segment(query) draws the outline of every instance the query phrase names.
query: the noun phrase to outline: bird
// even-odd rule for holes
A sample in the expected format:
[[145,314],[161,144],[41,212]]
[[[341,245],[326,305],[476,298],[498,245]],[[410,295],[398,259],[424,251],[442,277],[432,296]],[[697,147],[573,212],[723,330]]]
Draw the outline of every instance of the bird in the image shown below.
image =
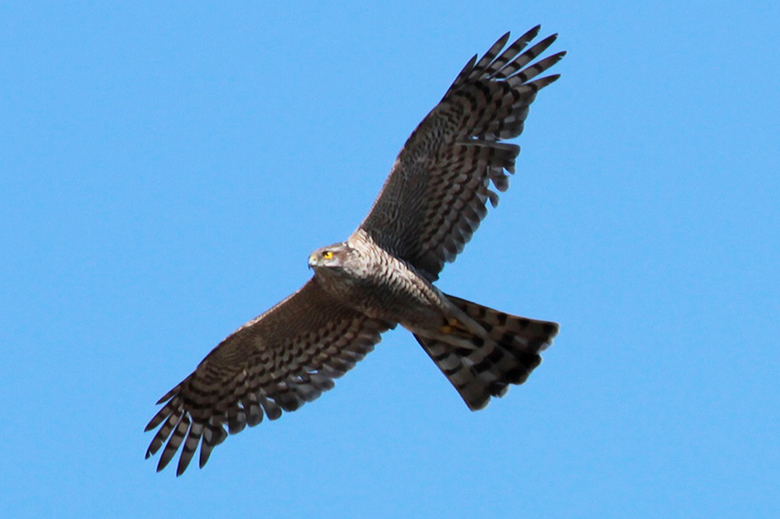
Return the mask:
[[439,102],[407,139],[367,217],[345,241],[317,249],[307,259],[313,275],[301,288],[224,339],[200,363],[194,371],[159,400],[161,407],[144,430],[157,430],[146,452],[146,459],[162,450],[156,471],[164,469],[181,448],[176,474],[183,474],[200,445],[199,464],[202,469],[214,448],[231,435],[296,409],[318,397],[376,346],[381,334],[400,325],[411,333],[472,411],[484,408],[492,397],[502,397],[510,386],[524,383],[559,330],[558,323],[515,316],[443,292],[434,285],[445,264],[454,261],[488,212],[487,205],[497,206],[498,193],[508,190],[508,174],[513,174],[520,146],[502,141],[519,137],[537,92],[559,79],[559,74],[538,77],[565,56],[565,50],[536,61],[558,37],[555,33],[528,47],[541,30],[538,25],[507,46],[511,33],[504,34],[482,57],[472,56]]

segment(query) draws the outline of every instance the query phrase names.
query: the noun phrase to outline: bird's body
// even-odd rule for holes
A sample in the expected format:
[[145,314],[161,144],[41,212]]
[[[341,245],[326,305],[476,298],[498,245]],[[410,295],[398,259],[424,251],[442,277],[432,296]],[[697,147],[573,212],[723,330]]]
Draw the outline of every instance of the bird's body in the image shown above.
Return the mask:
[[502,51],[510,35],[503,36],[478,62],[475,56],[463,69],[445,95],[407,140],[368,216],[346,241],[318,249],[308,258],[315,275],[302,288],[222,341],[200,364],[195,371],[158,401],[164,405],[147,426],[147,431],[159,427],[147,452],[147,458],[164,447],[157,469],[162,470],[182,447],[177,474],[184,472],[200,444],[200,466],[206,463],[214,446],[246,427],[259,424],[264,416],[275,420],[285,411],[293,411],[335,385],[333,381],[353,367],[380,339],[380,334],[400,324],[413,335],[473,411],[484,407],[492,396],[503,396],[510,384],[521,384],[541,361],[540,352],[549,345],[559,329],[555,323],[514,316],[446,294],[433,285],[445,263],[455,259],[487,213],[487,202],[495,206],[499,197],[489,186],[505,192],[520,148],[500,141],[518,136],[537,92],[557,79],[557,75],[533,79],[565,55],[560,52],[529,65],[556,39],[552,36],[523,51],[539,30],[538,25]]
[[316,257],[320,251],[331,251],[338,262],[338,267],[320,259],[316,262],[309,262],[315,271],[316,278],[328,293],[346,305],[369,316],[401,324],[405,327],[429,327],[437,323],[447,307],[438,290],[407,262],[394,256],[375,244],[365,231],[358,230],[346,242],[321,249],[311,256]]

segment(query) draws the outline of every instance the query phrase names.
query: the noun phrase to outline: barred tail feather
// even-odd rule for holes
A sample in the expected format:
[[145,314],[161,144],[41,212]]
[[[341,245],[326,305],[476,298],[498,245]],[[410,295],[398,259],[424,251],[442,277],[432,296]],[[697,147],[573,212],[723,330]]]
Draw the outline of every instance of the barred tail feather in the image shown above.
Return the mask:
[[447,295],[450,301],[487,332],[488,340],[475,336],[471,337],[472,348],[464,348],[462,335],[451,342],[446,342],[446,336],[431,338],[415,334],[417,340],[456,389],[471,410],[484,409],[492,396],[504,396],[510,384],[522,384],[541,362],[540,352],[550,345],[559,328],[557,323],[535,320],[507,314],[455,297]]

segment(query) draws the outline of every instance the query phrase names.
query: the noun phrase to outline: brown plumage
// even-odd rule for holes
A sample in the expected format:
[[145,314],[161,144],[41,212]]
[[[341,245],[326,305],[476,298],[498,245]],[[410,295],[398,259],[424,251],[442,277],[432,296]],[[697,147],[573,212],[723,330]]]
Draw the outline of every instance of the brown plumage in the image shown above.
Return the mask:
[[499,141],[519,136],[536,93],[559,78],[555,75],[534,79],[565,55],[561,52],[530,64],[556,40],[553,35],[524,50],[540,31],[538,25],[502,51],[510,34],[499,39],[478,62],[476,55],[462,70],[439,104],[428,114],[406,142],[368,216],[347,241],[317,250],[308,259],[315,276],[295,293],[226,338],[200,364],[194,372],[157,402],[164,405],[146,427],[147,432],[159,427],[147,451],[147,458],[162,450],[157,470],[164,468],[181,448],[177,476],[186,469],[200,444],[199,466],[205,465],[214,446],[246,427],[259,424],[265,415],[272,420],[317,398],[379,342],[381,333],[399,324],[410,330],[473,411],[484,407],[492,396],[502,396],[510,384],[522,384],[541,361],[539,354],[558,332],[558,324],[509,315],[441,292],[433,285],[445,263],[453,261],[486,215],[488,202],[495,206],[499,198],[490,186],[505,192],[520,148]]

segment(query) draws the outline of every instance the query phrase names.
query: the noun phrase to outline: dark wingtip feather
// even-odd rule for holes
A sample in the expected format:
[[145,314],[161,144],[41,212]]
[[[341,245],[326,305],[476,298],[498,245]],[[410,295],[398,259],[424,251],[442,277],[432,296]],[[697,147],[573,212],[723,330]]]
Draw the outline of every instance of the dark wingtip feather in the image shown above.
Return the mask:
[[547,76],[534,81],[534,83],[541,84],[539,87],[540,89],[553,83],[558,80],[561,76],[560,74],[552,74],[554,75]]
[[154,429],[158,426],[167,418],[169,414],[165,407],[158,411],[145,427],[144,432],[148,432]]
[[531,39],[537,36],[541,29],[541,24],[537,24],[537,25],[533,27],[529,30],[527,31],[526,35],[531,35]]
[[169,463],[173,457],[173,454],[168,455],[167,456],[165,450],[161,456],[156,469],[157,472],[161,472]]
[[473,68],[476,63],[478,58],[476,53],[466,64],[458,74],[450,87],[447,91],[444,96],[445,98],[453,88],[461,82],[466,77],[470,74]]
[[213,450],[213,446],[209,445],[204,441],[201,445],[199,460],[199,469],[203,469],[209,458],[212,450]]
[[554,43],[558,37],[557,33],[549,36],[543,39],[531,48],[536,52],[537,56],[542,53]]
[[499,54],[504,47],[505,47],[511,32],[507,32],[499,38],[496,41],[485,53],[475,67],[478,69],[483,69],[489,65]]
[[156,405],[160,405],[166,402],[174,397],[179,391],[186,380],[179,384],[169,391],[156,402]]
[[567,51],[561,51],[559,52],[554,54],[547,58],[545,59],[551,63],[549,66],[551,66],[560,61],[567,53]]
[[528,43],[537,37],[541,29],[541,25],[539,24],[530,29],[524,33],[513,42],[510,46],[511,47],[521,44],[520,47],[521,49],[525,47]]
[[[507,32],[497,39],[495,43],[491,46],[491,50],[494,48],[498,48],[499,50],[505,46],[510,36],[510,31],[507,31]],[[490,53],[491,52],[486,52],[486,55]]]

